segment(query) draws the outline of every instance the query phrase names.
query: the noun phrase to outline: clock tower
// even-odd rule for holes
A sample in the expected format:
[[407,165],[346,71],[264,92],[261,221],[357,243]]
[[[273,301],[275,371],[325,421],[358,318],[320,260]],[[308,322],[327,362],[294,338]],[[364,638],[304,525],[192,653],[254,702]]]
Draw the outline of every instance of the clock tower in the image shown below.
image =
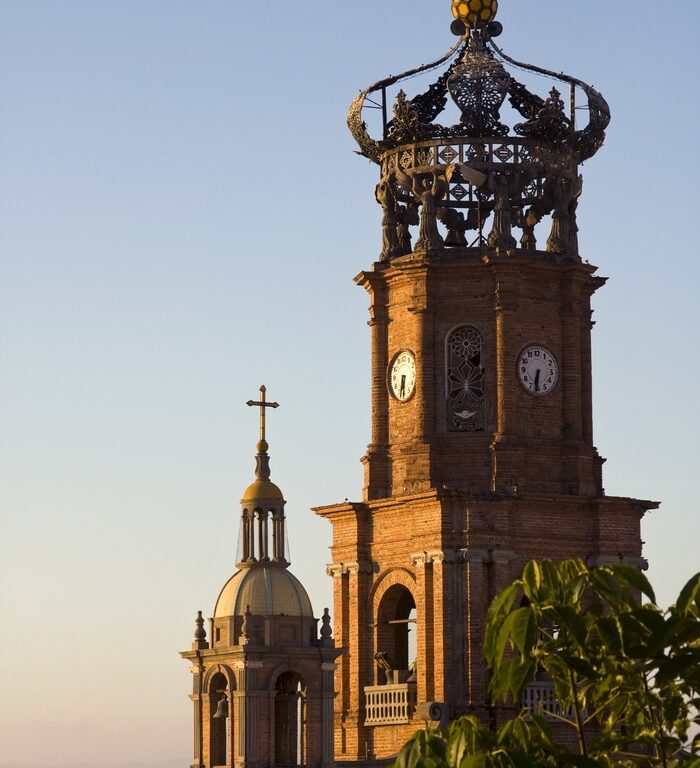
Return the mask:
[[[383,210],[380,258],[355,278],[370,296],[372,437],[365,457],[364,499],[316,509],[333,524],[332,564],[337,644],[345,649],[336,674],[335,749],[336,761],[388,757],[425,721],[443,721],[468,712],[496,722],[501,714],[489,704],[481,640],[489,601],[533,558],[580,557],[592,565],[621,561],[643,567],[639,520],[656,502],[606,496],[602,481],[602,462],[593,441],[591,361],[591,296],[606,282],[579,253],[577,207],[582,190],[581,164],[601,149],[610,113],[604,96],[579,79],[512,60],[497,43],[503,28],[495,19],[497,0],[453,1],[452,7],[457,44],[439,61],[384,80],[359,93],[347,120],[362,153],[377,164],[380,173],[375,195]],[[435,70],[441,72],[425,91],[409,98],[400,81]],[[377,98],[384,114],[379,138],[372,138],[363,110]],[[558,83],[545,96],[536,95],[528,81],[542,74]],[[552,694],[543,686],[528,692],[531,702]],[[576,114],[587,114],[585,125],[576,126]],[[389,93],[395,97],[389,119]]]

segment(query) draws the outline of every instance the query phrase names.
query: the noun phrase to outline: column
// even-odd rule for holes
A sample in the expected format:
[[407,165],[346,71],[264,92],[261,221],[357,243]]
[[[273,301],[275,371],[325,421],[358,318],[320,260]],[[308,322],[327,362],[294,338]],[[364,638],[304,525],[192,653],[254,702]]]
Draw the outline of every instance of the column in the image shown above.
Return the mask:
[[431,699],[443,702],[455,703],[455,696],[453,692],[456,687],[455,671],[452,667],[453,656],[452,651],[453,642],[457,642],[457,637],[461,632],[461,610],[456,614],[453,587],[453,577],[455,553],[451,550],[437,550],[426,553],[431,558],[432,570],[432,583],[433,643],[433,687]]
[[488,585],[488,577],[485,566],[489,559],[489,553],[486,549],[470,548],[460,551],[461,558],[465,564],[464,577],[464,589],[466,593],[466,626],[464,650],[466,663],[466,702],[470,708],[483,709],[488,706],[488,677],[483,652],[483,638],[485,630],[486,615],[490,601]]
[[193,675],[193,691],[190,697],[194,705],[193,730],[193,759],[192,768],[203,768],[203,731],[202,727],[203,711],[203,704],[202,681],[204,669],[200,664],[194,664],[190,667],[190,671]]
[[366,454],[362,460],[365,470],[364,501],[388,497],[390,483],[388,453],[389,436],[388,431],[388,403],[389,397],[386,384],[386,373],[388,366],[388,317],[386,305],[386,288],[383,270],[376,272],[361,272],[354,281],[366,289],[370,297],[370,319],[368,323],[371,335],[371,382],[372,402],[371,425],[371,443]]
[[433,646],[434,638],[432,572],[432,557],[426,552],[411,554],[410,559],[416,570],[416,606],[417,622],[416,626],[417,634],[417,661],[418,702],[424,702],[434,700],[434,669]]
[[517,268],[506,268],[499,266],[494,270],[495,288],[496,351],[497,429],[491,448],[492,454],[492,471],[491,490],[500,492],[509,491],[523,473],[523,456],[522,449],[516,446],[513,439],[516,431],[514,421],[516,398],[514,375],[515,356],[518,351],[515,347],[513,316],[517,308],[519,276]]
[[334,662],[324,662],[321,667],[322,672],[321,711],[321,768],[331,768],[335,765],[334,760],[334,676],[337,666]]

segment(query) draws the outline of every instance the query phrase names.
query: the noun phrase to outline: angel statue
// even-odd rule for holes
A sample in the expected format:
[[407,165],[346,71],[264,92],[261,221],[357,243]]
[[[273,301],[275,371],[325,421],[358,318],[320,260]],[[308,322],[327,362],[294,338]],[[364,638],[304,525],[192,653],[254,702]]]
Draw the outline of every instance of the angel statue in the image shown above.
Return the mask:
[[413,176],[413,193],[420,200],[421,206],[419,228],[419,236],[414,250],[424,250],[439,249],[445,244],[437,225],[437,216],[438,210],[437,201],[443,198],[446,193],[448,187],[447,183],[437,170],[433,170],[431,178],[425,174]]
[[382,261],[387,261],[400,253],[400,248],[397,233],[397,203],[395,195],[391,182],[388,177],[384,177],[377,186],[375,192],[376,201],[381,205],[383,210],[382,227],[382,249],[380,259]]

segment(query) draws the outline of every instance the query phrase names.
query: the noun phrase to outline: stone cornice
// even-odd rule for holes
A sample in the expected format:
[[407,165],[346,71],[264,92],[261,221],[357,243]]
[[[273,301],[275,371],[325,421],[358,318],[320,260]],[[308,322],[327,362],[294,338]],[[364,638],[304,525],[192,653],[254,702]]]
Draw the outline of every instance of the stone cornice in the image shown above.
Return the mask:
[[416,553],[412,553],[409,557],[410,563],[415,566],[422,567],[429,564],[446,562],[451,563],[458,561],[458,551],[450,549],[444,550],[433,550]]
[[648,570],[649,564],[646,558],[637,556],[630,556],[620,554],[616,555],[594,555],[587,558],[586,563],[589,568],[612,565],[623,564],[638,568],[643,571]]
[[362,562],[353,561],[345,563],[334,563],[326,565],[326,574],[335,578],[339,578],[345,575],[372,574],[376,569],[371,562],[364,561]]

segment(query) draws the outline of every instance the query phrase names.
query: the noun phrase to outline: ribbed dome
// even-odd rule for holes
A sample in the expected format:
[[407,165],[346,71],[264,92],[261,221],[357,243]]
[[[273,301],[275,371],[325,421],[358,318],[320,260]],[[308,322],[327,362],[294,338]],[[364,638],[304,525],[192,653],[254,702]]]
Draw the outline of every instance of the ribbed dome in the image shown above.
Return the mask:
[[313,618],[313,611],[309,597],[301,582],[284,567],[256,565],[255,567],[244,568],[235,573],[222,589],[215,607],[214,618],[220,618],[234,616],[243,616],[248,605],[253,615],[264,616],[274,616],[283,615]]

